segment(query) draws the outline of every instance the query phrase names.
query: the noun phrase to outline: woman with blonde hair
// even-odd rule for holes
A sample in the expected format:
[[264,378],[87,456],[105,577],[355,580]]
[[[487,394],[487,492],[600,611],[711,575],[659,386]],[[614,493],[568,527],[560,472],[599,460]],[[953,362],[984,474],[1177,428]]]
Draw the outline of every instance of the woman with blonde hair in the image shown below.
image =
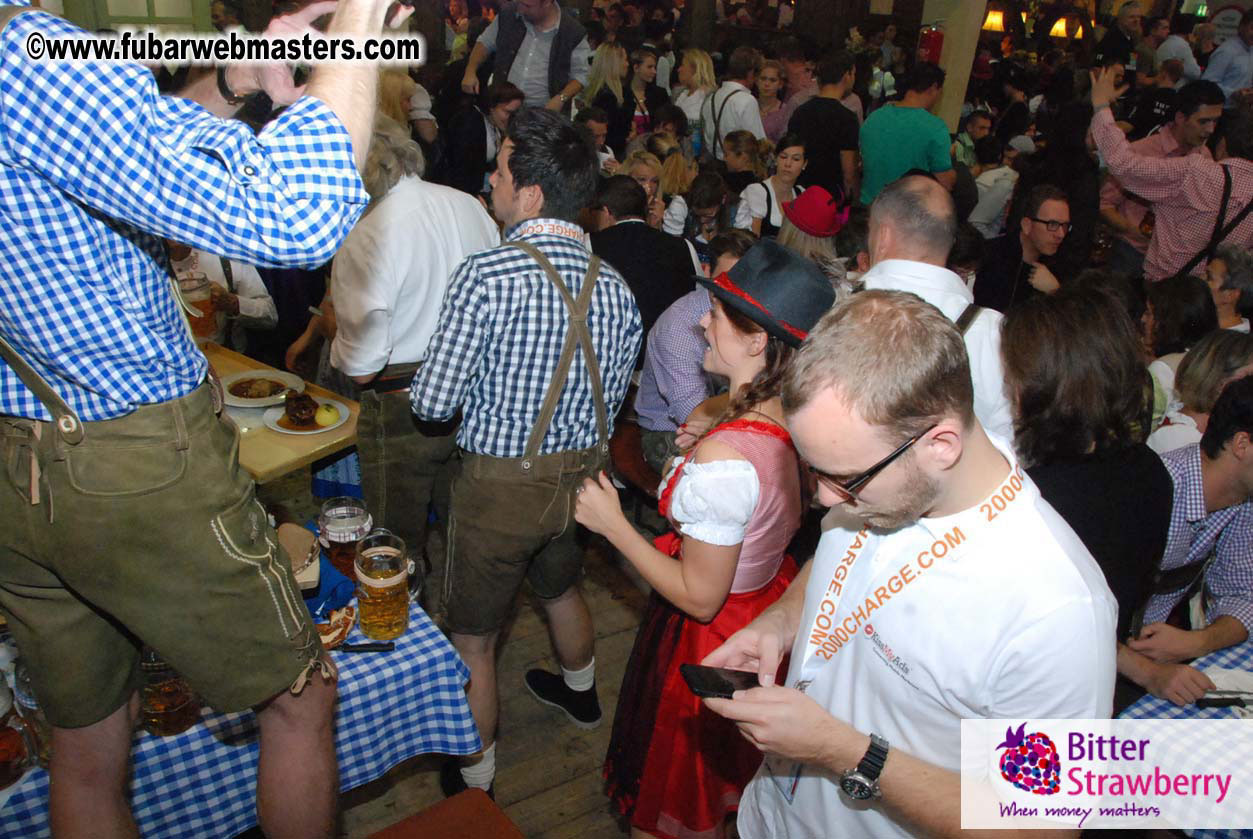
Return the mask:
[[630,53],[630,63],[622,85],[622,97],[604,93],[598,94],[592,104],[605,110],[609,118],[606,143],[620,159],[626,154],[628,140],[638,136],[646,135],[653,128],[653,115],[667,103],[666,93],[654,83],[657,73],[657,61],[656,52],[642,47]]
[[836,200],[822,186],[810,186],[796,200],[782,203],[783,220],[776,239],[778,243],[801,256],[814,262],[830,277],[837,279],[846,279],[846,273],[838,255],[834,238],[848,220],[849,206],[841,208]]
[[1200,441],[1213,406],[1226,384],[1235,379],[1253,372],[1253,336],[1229,329],[1218,329],[1209,333],[1195,343],[1179,363],[1175,381],[1175,391],[1181,404],[1175,409],[1168,411],[1161,425],[1148,437],[1147,445],[1160,454]]
[[628,156],[623,162],[618,171],[631,177],[644,188],[648,202],[647,223],[652,227],[660,229],[665,214],[665,205],[660,187],[662,178],[663,166],[657,156],[647,151],[639,151]]
[[698,171],[697,166],[684,155],[682,145],[673,135],[666,133],[655,133],[650,135],[644,149],[661,160],[660,195],[665,203],[675,196],[685,192]]
[[431,111],[432,101],[429,93],[405,72],[395,69],[380,71],[377,98],[380,112],[402,126],[410,127],[422,142],[430,144],[435,142],[438,130],[436,121]]
[[587,85],[579,98],[585,105],[606,108],[603,102],[607,99],[612,102],[615,108],[621,105],[624,99],[623,81],[626,77],[629,69],[626,50],[622,46],[607,42],[597,47],[590,68]]
[[[706,97],[718,88],[712,60],[708,53],[701,49],[691,48],[684,51],[677,73],[678,85],[674,88],[672,100],[674,104],[682,109],[687,117],[692,138],[695,143],[699,143],[702,137],[701,124],[701,108]],[[698,147],[695,154],[701,153]]]

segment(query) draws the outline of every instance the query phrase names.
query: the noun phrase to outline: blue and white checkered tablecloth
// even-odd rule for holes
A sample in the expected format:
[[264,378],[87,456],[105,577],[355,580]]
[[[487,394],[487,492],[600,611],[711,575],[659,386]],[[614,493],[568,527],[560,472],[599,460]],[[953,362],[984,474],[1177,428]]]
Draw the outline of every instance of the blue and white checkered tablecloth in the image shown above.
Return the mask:
[[[336,743],[342,791],[373,780],[398,763],[422,753],[470,754],[482,747],[463,689],[470,673],[446,639],[423,611],[412,608],[409,630],[397,641],[394,653],[333,654],[340,674],[336,722]],[[257,730],[253,712],[222,714],[205,710],[200,724],[175,737],[159,738],[137,731],[132,752],[131,804],[142,835],[147,839],[228,839],[256,825],[255,784],[258,755]],[[27,773],[0,812],[0,839],[39,839],[50,836],[47,807],[48,775],[38,768]],[[348,643],[369,641],[355,627]]]
[[[1127,719],[1238,719],[1239,715],[1232,708],[1200,708],[1195,705],[1179,706],[1167,700],[1147,694],[1124,711],[1120,716]],[[1245,643],[1224,649],[1195,660],[1191,665],[1202,671],[1212,667],[1253,671],[1253,639]],[[1253,827],[1241,830],[1205,830],[1187,831],[1193,839],[1253,839]],[[1222,749],[1226,744],[1214,743],[1215,748]]]

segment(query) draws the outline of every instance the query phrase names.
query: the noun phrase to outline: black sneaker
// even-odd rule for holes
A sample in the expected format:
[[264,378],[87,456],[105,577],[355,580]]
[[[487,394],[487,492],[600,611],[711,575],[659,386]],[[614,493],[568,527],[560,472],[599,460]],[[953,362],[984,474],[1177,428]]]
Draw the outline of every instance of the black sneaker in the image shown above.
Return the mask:
[[[445,761],[441,766],[439,776],[440,789],[446,797],[452,797],[469,788],[460,771],[461,761],[455,757]],[[494,781],[486,792],[490,799],[495,800],[494,786]]]
[[532,669],[525,674],[524,683],[531,694],[542,703],[560,709],[577,727],[588,730],[597,728],[601,724],[602,714],[596,691],[595,686],[585,691],[575,691],[567,686],[562,676],[539,669]]

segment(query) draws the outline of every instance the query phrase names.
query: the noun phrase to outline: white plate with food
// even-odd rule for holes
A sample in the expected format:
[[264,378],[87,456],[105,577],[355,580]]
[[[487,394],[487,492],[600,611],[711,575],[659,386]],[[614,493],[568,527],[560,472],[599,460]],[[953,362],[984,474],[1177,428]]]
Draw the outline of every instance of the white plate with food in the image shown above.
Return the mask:
[[245,371],[232,374],[223,378],[222,382],[226,404],[233,407],[256,408],[282,404],[286,395],[290,390],[302,394],[306,386],[304,380],[294,374],[277,370],[269,369]]
[[263,413],[262,420],[265,426],[280,433],[298,435],[316,434],[328,431],[343,425],[349,417],[349,409],[344,403],[328,398],[316,398],[303,394],[297,394],[290,399],[286,399],[283,405],[270,408]]

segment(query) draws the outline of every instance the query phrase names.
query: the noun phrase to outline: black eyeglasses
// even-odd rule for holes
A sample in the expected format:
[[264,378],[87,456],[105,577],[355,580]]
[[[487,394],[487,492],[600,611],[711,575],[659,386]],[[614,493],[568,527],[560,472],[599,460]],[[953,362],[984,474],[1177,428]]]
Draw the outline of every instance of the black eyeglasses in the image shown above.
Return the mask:
[[1045,225],[1047,229],[1050,233],[1054,233],[1060,230],[1069,233],[1073,227],[1072,223],[1055,220],[1048,220],[1034,217],[1030,217],[1032,221]]
[[839,481],[835,477],[812,466],[808,468],[821,483],[837,493],[852,501],[859,502],[858,490],[905,453],[919,440],[939,425],[935,424],[918,434],[910,438],[885,457],[865,471],[846,482]]

